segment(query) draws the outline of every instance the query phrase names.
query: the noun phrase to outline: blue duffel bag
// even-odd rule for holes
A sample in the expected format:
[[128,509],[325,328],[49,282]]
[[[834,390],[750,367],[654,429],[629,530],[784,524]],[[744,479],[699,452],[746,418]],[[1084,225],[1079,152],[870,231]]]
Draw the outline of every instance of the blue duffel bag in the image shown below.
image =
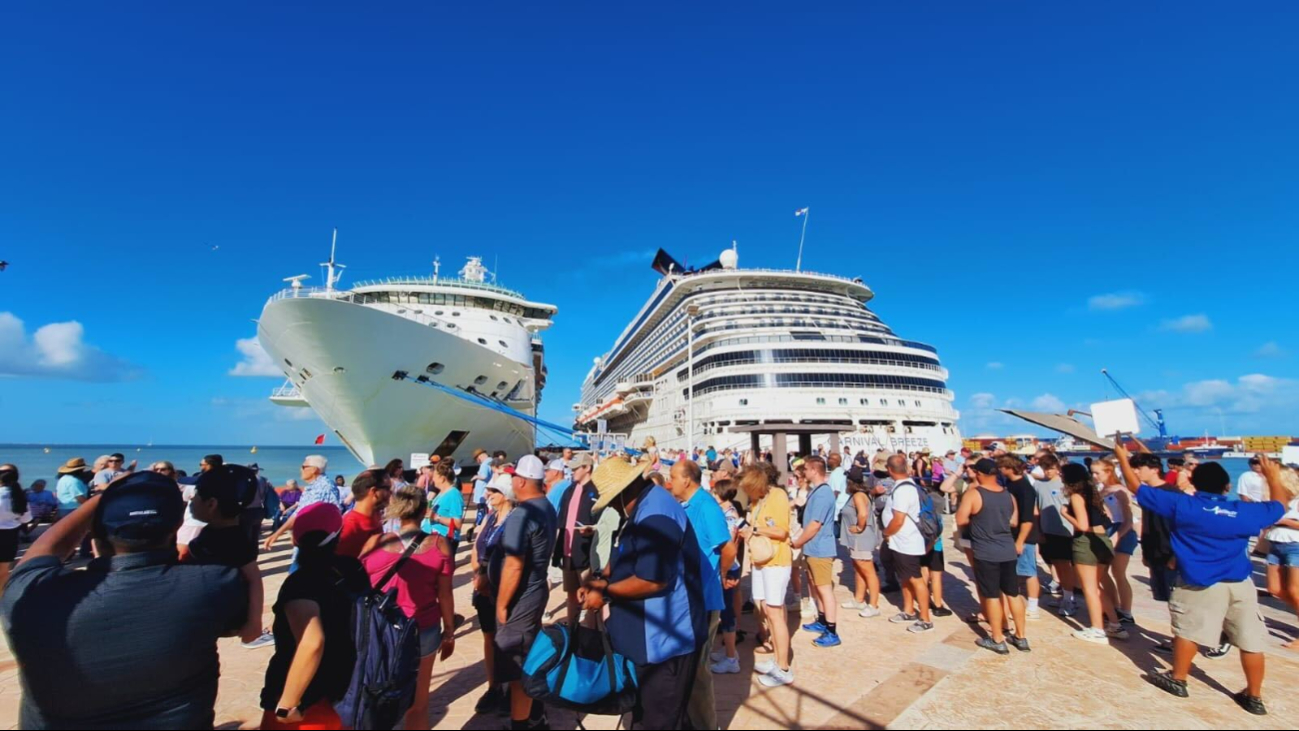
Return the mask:
[[544,627],[535,640],[523,666],[523,688],[529,696],[548,705],[594,715],[622,715],[635,709],[638,698],[638,688],[634,663],[614,652],[608,635],[600,619],[596,629],[581,626],[575,621],[569,624],[554,624]]

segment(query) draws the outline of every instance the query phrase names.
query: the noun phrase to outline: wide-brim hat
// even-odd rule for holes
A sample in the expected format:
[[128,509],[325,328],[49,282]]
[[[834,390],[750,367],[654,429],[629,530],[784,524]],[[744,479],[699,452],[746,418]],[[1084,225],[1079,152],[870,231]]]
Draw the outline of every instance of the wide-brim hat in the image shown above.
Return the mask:
[[620,458],[611,458],[603,461],[593,472],[592,481],[596,488],[598,497],[592,509],[595,513],[605,508],[619,495],[633,485],[644,481],[647,464],[636,463]]
[[91,470],[83,458],[74,458],[69,460],[61,467],[57,470],[58,474],[73,474]]

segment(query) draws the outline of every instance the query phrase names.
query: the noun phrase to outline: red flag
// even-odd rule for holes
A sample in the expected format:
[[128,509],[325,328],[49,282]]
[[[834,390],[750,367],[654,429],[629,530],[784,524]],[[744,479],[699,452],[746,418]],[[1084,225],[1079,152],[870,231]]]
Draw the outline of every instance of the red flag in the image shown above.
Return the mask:
[[316,438],[315,443],[317,445],[323,445],[325,442],[325,434],[321,434]]

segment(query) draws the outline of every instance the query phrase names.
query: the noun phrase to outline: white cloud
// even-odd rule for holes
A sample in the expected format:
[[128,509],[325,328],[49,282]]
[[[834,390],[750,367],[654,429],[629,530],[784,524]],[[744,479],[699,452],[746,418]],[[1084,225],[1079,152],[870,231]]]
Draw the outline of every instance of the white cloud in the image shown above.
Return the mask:
[[137,377],[142,373],[137,367],[84,342],[85,329],[81,322],[73,321],[47,324],[39,328],[29,337],[24,322],[10,312],[0,312],[0,377],[37,377],[99,382],[119,381]]
[[1109,293],[1092,296],[1088,300],[1088,309],[1094,311],[1111,311],[1120,310],[1142,305],[1147,301],[1147,297],[1144,293],[1133,291]]
[[1258,348],[1254,353],[1255,357],[1262,358],[1281,358],[1285,357],[1289,354],[1274,341],[1269,341]]
[[985,409],[993,407],[996,400],[994,395],[990,393],[983,392],[970,395],[969,401],[972,408],[980,408]]
[[1299,381],[1256,373],[1238,377],[1235,381],[1224,379],[1208,379],[1185,384],[1178,392],[1158,391],[1144,393],[1138,396],[1138,401],[1148,408],[1162,408],[1166,410],[1197,411],[1208,412],[1216,417],[1217,412],[1235,415],[1252,415],[1275,413],[1283,423],[1288,423],[1293,409],[1299,406]]
[[256,337],[237,340],[236,347],[244,359],[229,371],[229,375],[245,377],[284,377],[283,371],[275,365],[269,354],[262,348]]
[[1212,329],[1212,323],[1205,314],[1186,315],[1172,320],[1164,320],[1159,329],[1166,331],[1184,333],[1202,333]]
[[986,368],[990,370],[1001,370],[1004,368],[1004,364],[1000,362],[990,362],[986,364]]
[[1060,399],[1052,394],[1048,393],[1039,396],[1031,402],[1032,409],[1036,411],[1056,413],[1063,413],[1067,408],[1066,404]]
[[1075,366],[1071,364],[1067,363],[1061,363],[1056,366],[1056,372],[1063,374],[1069,374],[1075,372]]

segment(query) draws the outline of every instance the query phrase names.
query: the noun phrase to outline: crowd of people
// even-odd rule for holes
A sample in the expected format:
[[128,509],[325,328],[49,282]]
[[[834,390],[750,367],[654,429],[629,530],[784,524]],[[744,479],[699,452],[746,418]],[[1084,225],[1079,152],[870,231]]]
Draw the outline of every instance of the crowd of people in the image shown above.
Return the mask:
[[[508,715],[511,728],[548,728],[547,708],[525,690],[526,661],[557,591],[565,621],[607,633],[612,648],[634,666],[640,699],[632,718],[642,728],[719,728],[712,677],[741,672],[739,618],[751,611],[757,630],[746,647],[762,687],[796,684],[794,642],[807,643],[799,662],[822,662],[820,653],[842,645],[842,623],[886,618],[901,631],[923,635],[954,614],[945,601],[945,544],[955,544],[972,570],[979,609],[963,619],[981,628],[978,647],[999,655],[1031,652],[1031,623],[1042,616],[1042,597],[1064,618],[1078,618],[1077,640],[1100,644],[1130,640],[1135,624],[1129,563],[1139,547],[1155,599],[1168,603],[1174,639],[1154,649],[1170,655],[1171,671],[1147,675],[1148,683],[1187,698],[1190,668],[1202,647],[1214,658],[1238,649],[1248,685],[1234,699],[1249,713],[1263,714],[1264,632],[1248,552],[1267,557],[1267,591],[1299,611],[1299,471],[1259,457],[1232,498],[1230,478],[1220,464],[1187,460],[1166,472],[1159,456],[1116,446],[1113,456],[1072,463],[1047,450],[1024,458],[1003,451],[856,455],[823,449],[776,464],[772,454],[709,449],[667,453],[648,443],[636,456],[575,454],[509,456],[477,449],[467,465],[436,458],[411,470],[399,459],[363,471],[348,483],[328,476],[325,456],[307,455],[297,478],[276,489],[255,466],[234,465],[209,454],[192,477],[161,461],[142,471],[119,455],[67,461],[51,494],[41,479],[24,489],[17,466],[0,464],[0,617],[21,669],[23,728],[211,728],[219,675],[217,639],[237,635],[247,649],[271,647],[260,696],[263,728],[342,728],[336,706],[349,687],[358,652],[352,627],[355,599],[375,587],[395,588],[396,604],[418,630],[419,678],[402,727],[427,728],[433,667],[454,654],[459,616],[452,588],[460,552],[472,580],[471,609],[482,637],[487,690],[476,702],[477,713]],[[265,627],[262,554],[288,535],[293,553]],[[10,572],[24,537],[44,529]],[[853,585],[847,602],[835,597],[841,575]],[[791,631],[790,610],[803,618]]]

